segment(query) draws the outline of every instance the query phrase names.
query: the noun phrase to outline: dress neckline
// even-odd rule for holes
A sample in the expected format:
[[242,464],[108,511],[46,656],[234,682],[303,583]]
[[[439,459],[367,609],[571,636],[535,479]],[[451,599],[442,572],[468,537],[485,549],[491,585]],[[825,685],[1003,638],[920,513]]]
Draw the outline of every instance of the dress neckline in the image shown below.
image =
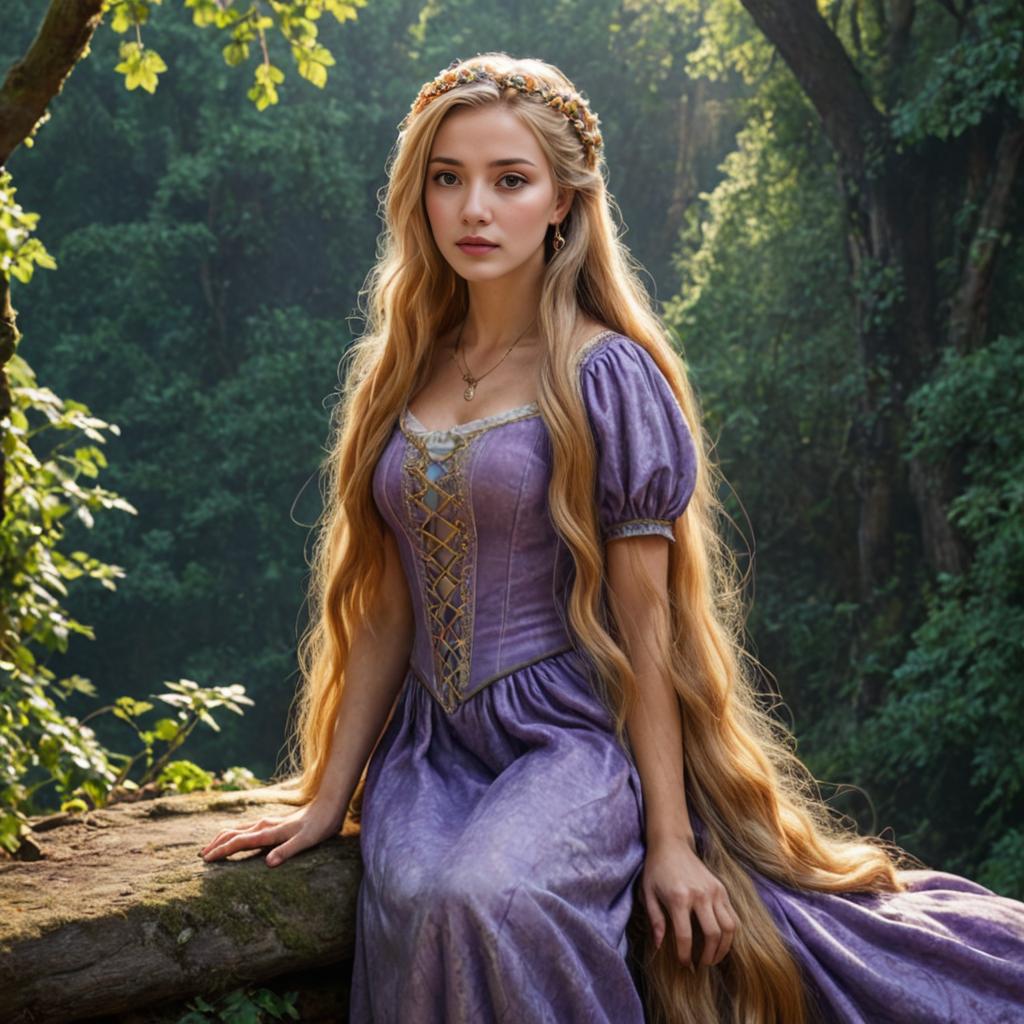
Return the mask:
[[473,432],[522,418],[539,410],[539,405],[536,401],[527,403],[486,416],[463,422],[447,428],[427,428],[406,405],[403,413],[406,429],[413,433],[427,435],[446,435],[456,433]]
[[[539,413],[539,402],[531,401],[484,417],[480,417],[444,428],[429,428],[419,420],[406,404],[403,409],[400,420],[406,432],[418,435],[439,435],[443,436],[468,432],[473,433]],[[617,331],[605,329],[583,344],[576,355],[580,359],[605,338],[617,335]]]

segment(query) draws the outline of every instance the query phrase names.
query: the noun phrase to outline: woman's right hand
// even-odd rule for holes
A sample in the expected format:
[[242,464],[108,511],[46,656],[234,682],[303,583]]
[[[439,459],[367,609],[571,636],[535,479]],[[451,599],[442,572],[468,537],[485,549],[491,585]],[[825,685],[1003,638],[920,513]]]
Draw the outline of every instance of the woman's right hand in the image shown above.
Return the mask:
[[207,862],[224,858],[240,850],[267,847],[274,847],[265,859],[268,866],[273,867],[299,852],[339,833],[344,822],[344,811],[339,815],[337,803],[328,806],[315,800],[282,818],[262,818],[255,822],[240,825],[236,828],[223,830],[199,852]]

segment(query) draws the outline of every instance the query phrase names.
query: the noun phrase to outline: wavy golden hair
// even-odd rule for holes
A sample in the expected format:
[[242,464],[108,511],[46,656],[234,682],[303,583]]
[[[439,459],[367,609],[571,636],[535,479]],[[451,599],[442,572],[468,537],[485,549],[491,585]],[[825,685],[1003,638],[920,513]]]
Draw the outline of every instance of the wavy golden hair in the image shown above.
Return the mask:
[[[297,772],[292,781],[303,804],[315,796],[325,768],[354,625],[374,604],[376,582],[382,576],[385,526],[371,495],[372,474],[405,401],[425,382],[434,340],[466,317],[467,285],[441,256],[426,218],[422,194],[432,142],[444,117],[455,107],[505,104],[534,132],[558,185],[574,192],[573,205],[560,227],[567,243],[546,265],[538,321],[545,349],[537,401],[551,440],[553,463],[548,495],[552,520],[574,559],[576,574],[568,605],[569,625],[594,662],[601,694],[615,713],[617,738],[624,743],[626,711],[637,698],[637,682],[627,652],[613,634],[603,596],[605,564],[594,496],[596,458],[578,377],[580,350],[572,347],[582,312],[643,346],[664,374],[698,443],[696,487],[685,513],[675,522],[669,561],[670,624],[658,654],[681,703],[687,803],[707,827],[701,856],[727,889],[739,923],[730,952],[720,964],[692,971],[681,966],[671,940],[655,952],[643,900],[636,899],[630,934],[650,1021],[686,1024],[731,1020],[739,1024],[803,1024],[809,1014],[801,972],[750,878],[749,867],[787,886],[830,892],[896,891],[905,887],[897,875],[899,849],[876,837],[861,837],[822,800],[815,780],[796,755],[794,736],[760,702],[742,641],[745,616],[735,557],[717,528],[726,517],[717,496],[722,474],[712,460],[687,370],[640,281],[638,268],[615,229],[617,205],[606,189],[602,160],[588,170],[579,137],[563,114],[516,91],[480,79],[448,90],[418,111],[401,133],[389,161],[378,260],[366,279],[366,332],[353,343],[325,463],[325,508],[312,559],[310,624],[299,641],[302,684],[296,714]],[[518,71],[560,91],[576,91],[570,81],[549,63],[492,52],[474,57],[499,71]]]

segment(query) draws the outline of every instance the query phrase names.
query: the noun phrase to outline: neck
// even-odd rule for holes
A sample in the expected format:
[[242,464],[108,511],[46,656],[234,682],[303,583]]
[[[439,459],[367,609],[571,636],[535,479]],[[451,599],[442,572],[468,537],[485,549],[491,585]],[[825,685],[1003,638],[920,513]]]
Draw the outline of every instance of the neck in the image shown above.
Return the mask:
[[527,347],[536,339],[536,322],[543,280],[543,249],[538,249],[536,263],[531,259],[509,274],[494,280],[468,282],[469,300],[468,310],[462,333],[461,350],[485,361],[492,356],[496,358],[504,354],[522,333],[526,331],[516,348]]

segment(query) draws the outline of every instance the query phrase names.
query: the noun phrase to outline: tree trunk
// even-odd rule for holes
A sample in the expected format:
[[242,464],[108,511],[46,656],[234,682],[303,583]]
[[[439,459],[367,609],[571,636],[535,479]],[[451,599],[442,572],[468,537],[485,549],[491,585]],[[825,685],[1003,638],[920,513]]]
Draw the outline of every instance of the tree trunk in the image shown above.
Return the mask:
[[[854,478],[860,504],[858,535],[859,643],[871,645],[906,630],[893,543],[900,509],[915,508],[923,554],[932,572],[962,573],[970,563],[970,548],[948,519],[948,507],[961,485],[961,452],[954,450],[939,464],[926,464],[914,457],[905,465],[899,453],[907,426],[906,398],[930,377],[945,346],[967,353],[985,340],[995,260],[1024,150],[1024,123],[1005,105],[994,118],[998,145],[987,144],[985,132],[974,133],[976,152],[966,182],[952,185],[968,191],[963,201],[978,204],[956,293],[949,301],[948,326],[939,321],[947,302],[939,295],[933,271],[954,241],[937,236],[931,226],[948,202],[947,183],[936,179],[930,168],[953,165],[959,141],[927,140],[911,151],[898,154],[885,119],[865,89],[864,81],[812,0],[742,0],[755,22],[779,51],[816,110],[837,157],[847,213],[847,250],[854,284],[856,328],[864,383],[850,438],[856,459]],[[916,6],[912,0],[889,5],[889,53],[898,55],[906,49]],[[858,707],[868,712],[885,698],[885,666],[861,678]],[[979,167],[994,147],[990,172]]]

